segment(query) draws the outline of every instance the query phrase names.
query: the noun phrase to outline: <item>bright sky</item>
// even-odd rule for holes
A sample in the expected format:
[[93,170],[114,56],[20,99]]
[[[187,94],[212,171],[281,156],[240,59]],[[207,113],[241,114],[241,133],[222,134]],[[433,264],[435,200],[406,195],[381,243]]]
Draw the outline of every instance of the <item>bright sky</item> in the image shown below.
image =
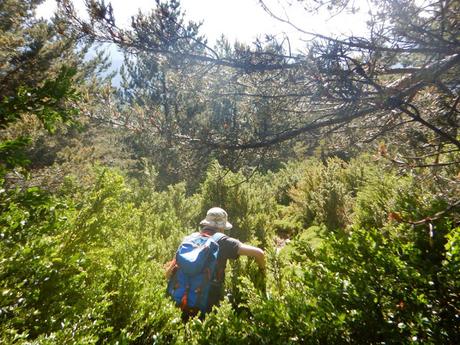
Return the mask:
[[[302,37],[293,28],[274,19],[262,9],[258,0],[180,0],[181,6],[185,11],[186,19],[198,22],[203,21],[200,33],[206,36],[210,45],[223,34],[232,42],[236,40],[250,44],[258,37],[263,37],[264,34],[273,34],[281,38],[288,36],[292,52],[295,53],[304,48],[304,42],[298,38]],[[330,18],[330,15],[312,15],[307,13],[300,8],[297,0],[263,0],[276,15],[284,18],[288,17],[296,26],[306,31],[335,35],[365,32],[365,26],[364,13],[368,12],[364,9],[360,15],[341,15]],[[112,4],[118,25],[123,26],[129,26],[130,18],[140,10],[145,13],[149,11],[155,4],[155,0],[105,0]],[[37,10],[37,17],[50,18],[56,8],[56,0],[46,0]],[[123,54],[115,48],[107,46],[112,62],[112,69],[118,70],[123,61]],[[75,7],[85,16],[84,0],[73,0]],[[367,8],[367,0],[353,0],[365,9]],[[119,85],[119,75],[112,80],[113,85]],[[311,39],[304,35],[303,39]]]
[[[267,14],[260,5],[258,0],[181,0],[181,5],[186,13],[186,19],[197,21],[203,21],[202,32],[208,37],[210,44],[223,34],[231,41],[238,40],[243,42],[250,43],[257,37],[267,33],[281,35],[288,34],[293,45],[297,37],[294,30],[285,24],[278,22]],[[365,26],[363,14],[354,16],[348,15],[342,15],[331,18],[319,15],[310,15],[304,12],[298,5],[297,1],[291,0],[266,0],[265,3],[278,15],[283,17],[287,16],[298,26],[305,30],[324,33],[347,34],[354,32],[362,32]],[[136,14],[138,10],[147,11],[154,5],[154,0],[107,0],[112,3],[119,25],[128,25],[131,16]],[[37,16],[49,17],[55,8],[55,0],[47,0],[38,8]],[[84,9],[84,0],[74,0],[77,9]],[[355,3],[360,3],[363,8],[367,8],[367,0],[355,0]]]

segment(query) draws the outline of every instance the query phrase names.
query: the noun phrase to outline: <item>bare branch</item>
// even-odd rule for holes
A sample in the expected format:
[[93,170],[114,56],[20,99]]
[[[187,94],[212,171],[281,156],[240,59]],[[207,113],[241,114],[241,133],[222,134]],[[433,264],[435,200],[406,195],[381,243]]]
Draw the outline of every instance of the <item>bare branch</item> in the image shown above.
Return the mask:
[[456,208],[460,206],[460,200],[458,200],[452,204],[446,209],[442,211],[438,212],[432,216],[430,216],[418,221],[404,221],[407,223],[414,225],[420,225],[430,223],[433,221],[437,220],[449,213]]

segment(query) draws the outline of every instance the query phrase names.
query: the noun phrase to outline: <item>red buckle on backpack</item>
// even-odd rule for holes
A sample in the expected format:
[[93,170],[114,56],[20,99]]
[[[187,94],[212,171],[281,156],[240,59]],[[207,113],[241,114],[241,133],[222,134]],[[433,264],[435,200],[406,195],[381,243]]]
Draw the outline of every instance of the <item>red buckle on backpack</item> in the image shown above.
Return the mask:
[[188,291],[186,291],[183,296],[181,300],[180,308],[184,310],[188,309],[187,308],[187,304],[188,300],[187,299]]

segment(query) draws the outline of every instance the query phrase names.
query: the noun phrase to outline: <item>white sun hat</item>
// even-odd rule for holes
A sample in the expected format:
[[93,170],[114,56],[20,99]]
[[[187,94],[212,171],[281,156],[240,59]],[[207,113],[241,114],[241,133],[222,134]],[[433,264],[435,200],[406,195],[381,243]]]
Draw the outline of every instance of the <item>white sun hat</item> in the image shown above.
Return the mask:
[[207,213],[206,218],[201,221],[200,225],[204,226],[208,226],[220,229],[228,230],[232,228],[232,224],[227,221],[228,217],[227,212],[221,208],[217,207],[212,207],[214,208],[209,209]]

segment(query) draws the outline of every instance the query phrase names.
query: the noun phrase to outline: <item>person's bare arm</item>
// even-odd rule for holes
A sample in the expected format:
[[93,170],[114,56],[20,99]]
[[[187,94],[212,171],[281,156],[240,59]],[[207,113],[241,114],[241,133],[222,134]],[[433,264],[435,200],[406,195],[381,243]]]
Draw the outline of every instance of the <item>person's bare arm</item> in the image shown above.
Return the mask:
[[259,248],[249,245],[245,244],[241,244],[238,251],[238,254],[247,256],[252,257],[255,259],[258,265],[261,269],[265,269],[265,255],[263,250]]

